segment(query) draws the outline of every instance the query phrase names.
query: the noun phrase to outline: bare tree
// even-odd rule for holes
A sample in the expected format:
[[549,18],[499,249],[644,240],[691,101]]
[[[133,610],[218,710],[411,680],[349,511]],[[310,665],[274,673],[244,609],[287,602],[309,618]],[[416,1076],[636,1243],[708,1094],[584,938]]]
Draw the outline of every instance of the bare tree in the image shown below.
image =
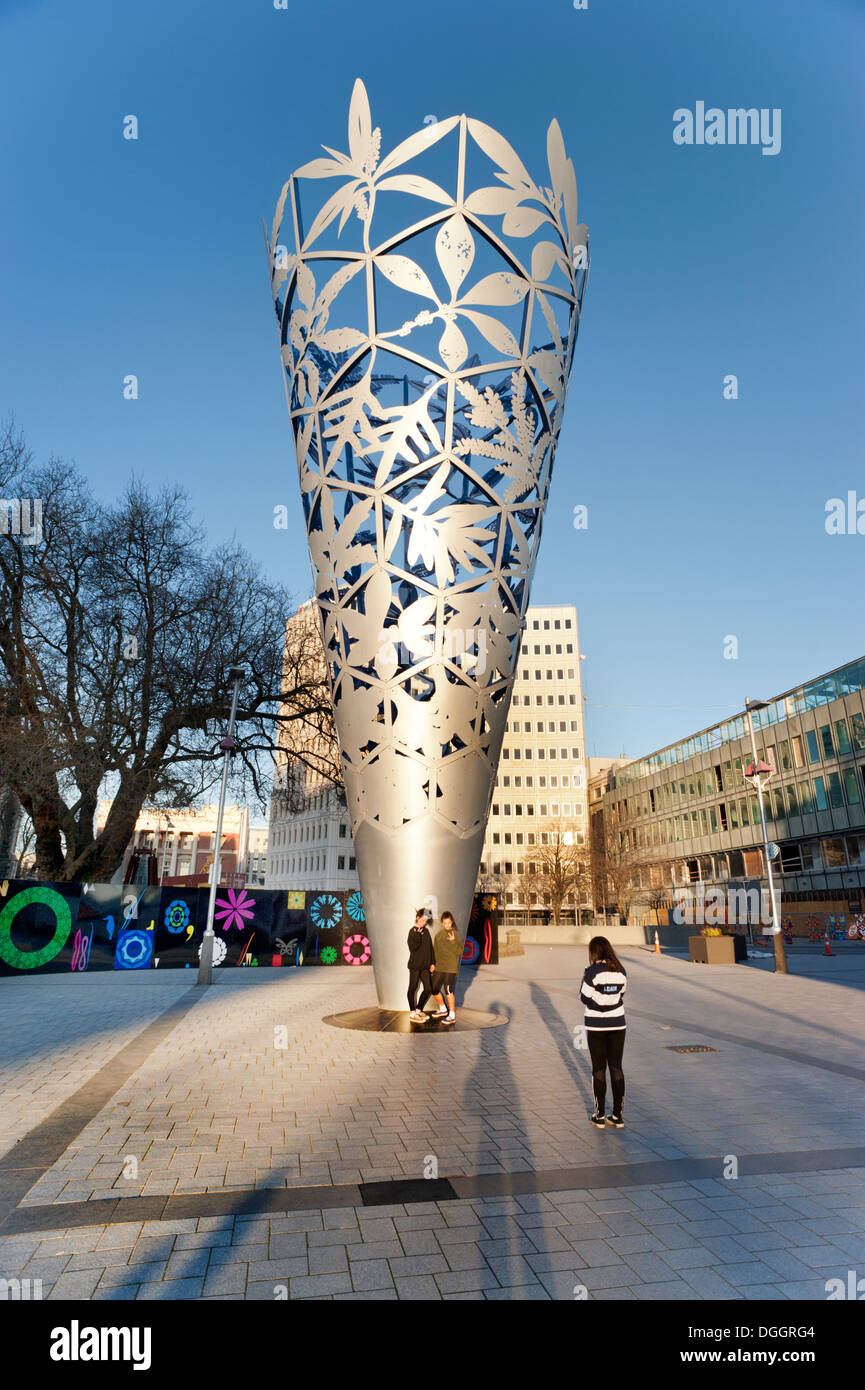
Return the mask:
[[631,845],[627,833],[608,823],[605,818],[603,828],[595,837],[592,847],[592,877],[595,887],[596,901],[602,902],[605,911],[614,904],[620,917],[627,922],[631,906],[640,886],[642,860]]
[[559,925],[562,908],[569,896],[573,896],[576,923],[581,899],[590,892],[591,880],[588,849],[578,842],[578,828],[559,820],[540,828],[536,836],[538,843],[528,851],[526,858],[534,886],[550,909],[554,924]]
[[[172,486],[154,494],[134,480],[114,507],[95,501],[78,469],[56,460],[37,468],[12,421],[0,429],[0,496],[42,500],[42,536],[37,542],[22,534],[0,534],[0,767],[33,822],[37,877],[61,880],[110,878],[120,864],[143,804],[188,805],[215,783],[228,700],[225,672],[230,665],[243,665],[249,673],[240,691],[234,781],[264,800],[261,759],[272,757],[278,743],[293,759],[312,761],[325,777],[338,776],[336,745],[317,629],[303,628],[284,640],[291,600],[283,587],[269,582],[249,555],[234,541],[209,551],[182,489]],[[93,828],[98,796],[113,791],[111,811],[98,835]]]

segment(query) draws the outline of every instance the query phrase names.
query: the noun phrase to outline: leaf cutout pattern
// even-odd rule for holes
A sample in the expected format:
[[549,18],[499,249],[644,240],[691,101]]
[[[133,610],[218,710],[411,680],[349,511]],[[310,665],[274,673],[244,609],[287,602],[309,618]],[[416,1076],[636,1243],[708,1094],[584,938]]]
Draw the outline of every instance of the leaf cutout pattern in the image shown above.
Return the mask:
[[[536,183],[509,142],[485,123],[457,115],[416,132],[383,154],[364,85],[357,81],[352,92],[345,140],[297,169],[281,191],[267,244],[320,626],[324,642],[353,831],[365,822],[395,837],[422,818],[443,823],[454,836],[473,844],[487,813],[531,582],[586,282],[585,267],[574,271],[574,246],[588,246],[587,228],[577,221],[576,180],[556,122],[547,133],[548,176]],[[486,187],[465,187],[473,147],[493,165]],[[377,213],[379,194],[390,220],[397,198],[415,219],[397,231]],[[414,165],[436,143],[438,183]],[[442,174],[449,149],[455,160],[452,179]],[[303,219],[297,198],[303,180]]]

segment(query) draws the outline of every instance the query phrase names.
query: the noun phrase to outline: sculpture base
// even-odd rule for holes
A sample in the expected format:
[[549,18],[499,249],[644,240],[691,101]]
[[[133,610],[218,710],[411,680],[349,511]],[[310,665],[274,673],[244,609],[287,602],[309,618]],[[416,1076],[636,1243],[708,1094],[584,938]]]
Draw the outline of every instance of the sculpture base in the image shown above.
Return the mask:
[[407,1010],[396,1011],[383,1009],[374,1006],[326,1016],[322,1022],[335,1027],[363,1031],[382,1032],[420,1036],[431,1034],[442,1034],[495,1027],[505,1025],[509,1021],[506,1015],[461,1008],[457,1010],[455,1023],[444,1025],[430,1014],[427,1024],[416,1023],[411,1020]]

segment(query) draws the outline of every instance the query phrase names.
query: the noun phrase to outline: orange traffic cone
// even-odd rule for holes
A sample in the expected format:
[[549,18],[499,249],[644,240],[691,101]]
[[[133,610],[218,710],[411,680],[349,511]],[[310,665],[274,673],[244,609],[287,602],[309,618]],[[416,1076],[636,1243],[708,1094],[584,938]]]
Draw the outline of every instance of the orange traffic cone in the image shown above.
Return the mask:
[[659,939],[658,931],[656,928],[654,935],[654,954],[659,955],[661,954],[661,949]]
[[827,929],[824,940],[825,942],[825,947],[824,954],[828,956],[834,956],[834,954],[831,950],[828,933]]

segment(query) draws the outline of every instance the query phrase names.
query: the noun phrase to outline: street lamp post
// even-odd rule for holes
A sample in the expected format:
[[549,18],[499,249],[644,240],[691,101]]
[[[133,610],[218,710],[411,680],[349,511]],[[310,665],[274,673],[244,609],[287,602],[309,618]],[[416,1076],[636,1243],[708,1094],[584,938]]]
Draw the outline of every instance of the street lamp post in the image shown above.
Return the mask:
[[220,793],[206,925],[201,950],[197,985],[208,985],[212,983],[215,902],[220,873],[221,840],[229,761],[230,756],[237,746],[233,735],[240,683],[246,673],[243,667],[233,666],[228,669],[228,675],[233,681],[232,701],[227,736],[219,743],[224,755]]
[[757,755],[753,717],[753,711],[767,707],[767,702],[763,701],[746,699],[745,703],[753,760],[752,764],[754,771],[749,779],[757,788],[758,799],[768,879],[771,908],[775,971],[779,973],[788,973],[786,954],[780,923],[771,858],[769,852],[769,840],[763,800],[763,785]]

